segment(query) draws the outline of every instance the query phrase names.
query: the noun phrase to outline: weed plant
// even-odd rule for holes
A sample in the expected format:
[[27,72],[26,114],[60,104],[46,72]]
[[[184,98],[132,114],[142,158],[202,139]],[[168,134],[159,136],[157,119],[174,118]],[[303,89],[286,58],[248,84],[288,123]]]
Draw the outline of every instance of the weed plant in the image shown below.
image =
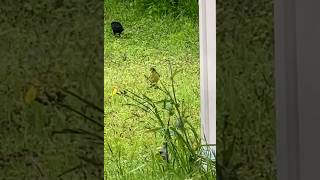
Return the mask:
[[[166,85],[160,81],[160,86],[152,87],[155,91],[159,91],[162,95],[162,99],[154,99],[143,93],[137,93],[130,90],[124,90],[118,93],[120,95],[128,100],[127,106],[133,106],[141,113],[147,116],[151,125],[146,131],[160,136],[162,142],[162,151],[164,148],[165,152],[162,156],[166,157],[161,159],[161,154],[158,152],[150,149],[149,158],[145,163],[132,170],[128,171],[118,164],[117,169],[112,169],[117,173],[119,178],[124,179],[139,179],[143,174],[146,179],[215,179],[215,164],[214,160],[203,154],[203,146],[199,132],[190,121],[193,117],[188,116],[186,107],[184,101],[178,98],[176,94],[176,88],[174,80],[174,76],[178,73],[177,71],[173,72],[171,63],[169,63],[170,84]],[[118,160],[122,157],[115,155],[109,145],[109,152],[113,158],[112,159]]]

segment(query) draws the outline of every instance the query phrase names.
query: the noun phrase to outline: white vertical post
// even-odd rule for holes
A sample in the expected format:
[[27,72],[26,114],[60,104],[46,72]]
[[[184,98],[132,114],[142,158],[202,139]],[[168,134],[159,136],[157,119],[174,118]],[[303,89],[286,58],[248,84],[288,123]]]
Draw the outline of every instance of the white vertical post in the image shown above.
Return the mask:
[[[201,120],[203,143],[206,143],[210,145],[216,144],[216,0],[199,0],[199,8],[200,42],[200,78],[201,100]],[[213,150],[215,154],[215,146],[213,146]]]

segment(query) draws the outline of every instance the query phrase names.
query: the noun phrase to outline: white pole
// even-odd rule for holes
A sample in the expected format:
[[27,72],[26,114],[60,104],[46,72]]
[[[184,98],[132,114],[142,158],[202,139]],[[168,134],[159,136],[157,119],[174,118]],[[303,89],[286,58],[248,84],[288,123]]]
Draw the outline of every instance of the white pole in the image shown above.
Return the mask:
[[[200,78],[201,100],[201,121],[203,141],[204,144],[215,145],[216,143],[216,0],[199,0],[199,6],[200,44]],[[212,149],[215,154],[215,146],[213,146]]]

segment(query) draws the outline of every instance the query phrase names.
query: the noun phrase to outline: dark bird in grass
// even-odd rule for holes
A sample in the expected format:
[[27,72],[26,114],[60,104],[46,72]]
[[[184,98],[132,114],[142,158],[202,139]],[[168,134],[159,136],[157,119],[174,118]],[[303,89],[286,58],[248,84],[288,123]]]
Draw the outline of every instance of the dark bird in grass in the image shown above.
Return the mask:
[[120,37],[120,35],[124,30],[124,29],[120,22],[113,21],[111,24],[111,25],[114,35],[118,34]]
[[168,163],[169,161],[168,146],[167,142],[166,144],[165,142],[159,151],[160,156],[164,159],[162,160],[166,160]]

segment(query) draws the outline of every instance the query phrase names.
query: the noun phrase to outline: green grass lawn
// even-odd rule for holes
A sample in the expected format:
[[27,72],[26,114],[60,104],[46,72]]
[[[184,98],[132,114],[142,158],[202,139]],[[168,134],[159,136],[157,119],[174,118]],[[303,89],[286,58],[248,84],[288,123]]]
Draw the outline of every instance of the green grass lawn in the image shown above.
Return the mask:
[[[199,102],[200,98],[199,89],[200,84],[199,79],[199,64],[198,23],[197,19],[182,16],[178,17],[174,17],[170,15],[149,15],[137,10],[131,3],[124,3],[108,0],[105,4],[106,8],[105,21],[105,125],[105,172],[107,177],[111,179],[158,179],[165,178],[158,174],[153,174],[152,170],[154,165],[151,158],[153,154],[158,154],[158,149],[162,144],[162,138],[152,133],[146,131],[154,126],[154,124],[150,117],[145,115],[136,109],[123,105],[129,102],[122,96],[112,96],[113,86],[122,89],[127,89],[139,93],[144,93],[156,100],[160,100],[164,97],[158,90],[149,87],[144,75],[150,76],[149,68],[154,66],[161,76],[160,81],[168,85],[170,80],[169,76],[168,61],[172,61],[174,70],[179,71],[175,77],[175,81],[177,90],[177,97],[184,102],[188,110],[186,113],[192,117],[192,123],[199,129],[200,124],[199,113]],[[113,36],[110,24],[113,20],[119,20],[123,25],[125,29],[124,33],[120,39]],[[179,177],[169,175],[175,179]]]
[[[175,70],[180,71],[175,78],[178,98],[187,104],[188,114],[194,125],[199,131],[199,42],[198,21],[197,17],[183,12],[174,15],[163,5],[166,1],[153,2],[149,0],[125,1],[118,2],[107,0],[105,4],[105,111],[105,175],[111,179],[207,179],[196,172],[185,174],[177,168],[167,172],[155,171],[161,162],[155,159],[163,140],[161,136],[145,132],[155,125],[150,116],[134,108],[122,105],[131,101],[121,96],[111,96],[113,85],[122,89],[128,89],[140,94],[146,94],[156,100],[161,100],[163,95],[156,90],[149,87],[143,75],[149,75],[149,67],[155,67],[161,75],[161,79],[166,85],[170,84],[167,60],[172,62]],[[218,163],[222,179],[270,180],[275,178],[275,134],[273,60],[273,6],[272,1],[268,0],[253,2],[249,0],[237,1],[217,1],[217,150],[219,154]],[[118,20],[122,22],[125,28],[124,35],[120,38],[115,38],[112,34],[110,24],[112,20]],[[134,2],[148,2],[143,10],[139,4]]]

